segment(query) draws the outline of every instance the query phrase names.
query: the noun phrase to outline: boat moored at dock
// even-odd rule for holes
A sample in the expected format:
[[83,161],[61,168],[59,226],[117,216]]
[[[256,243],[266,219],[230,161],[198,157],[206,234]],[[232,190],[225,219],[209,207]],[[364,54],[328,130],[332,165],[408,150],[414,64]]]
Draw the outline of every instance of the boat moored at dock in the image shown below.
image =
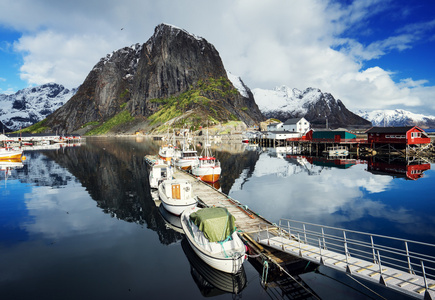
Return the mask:
[[198,256],[206,263],[210,266],[218,270],[228,273],[235,274],[241,269],[243,262],[247,259],[245,245],[238,235],[235,225],[235,218],[230,214],[226,208],[220,207],[214,207],[202,208],[194,207],[183,212],[181,216],[181,224],[191,247]]
[[158,190],[160,199],[164,208],[171,213],[178,216],[186,209],[195,207],[198,201],[196,196],[193,193],[192,185],[189,180],[179,179],[168,179],[163,181],[159,185]]
[[159,185],[163,180],[172,179],[173,171],[173,170],[172,166],[167,164],[164,160],[160,159],[157,159],[154,164],[150,164],[151,166],[149,174],[149,179],[150,187],[154,189],[157,189]]

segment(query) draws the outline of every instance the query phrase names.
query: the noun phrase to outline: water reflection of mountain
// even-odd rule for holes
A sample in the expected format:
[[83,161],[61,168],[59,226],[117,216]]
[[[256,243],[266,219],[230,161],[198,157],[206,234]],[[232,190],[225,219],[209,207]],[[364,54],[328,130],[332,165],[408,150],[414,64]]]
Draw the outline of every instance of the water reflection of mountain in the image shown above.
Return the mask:
[[254,171],[257,162],[259,158],[259,153],[252,151],[247,151],[243,152],[239,149],[244,145],[238,144],[231,148],[227,144],[225,147],[221,147],[213,149],[213,153],[218,159],[221,163],[222,171],[219,181],[223,193],[227,194],[230,190],[237,178],[239,178],[242,173],[246,173],[246,178],[251,177]]
[[145,225],[149,228],[156,231],[162,244],[171,244],[181,239],[182,235],[172,230],[167,229],[150,194],[147,166],[143,158],[146,153],[156,153],[158,148],[154,143],[136,143],[135,139],[116,140],[108,138],[88,138],[84,146],[77,148],[66,149],[63,153],[51,152],[44,154],[70,172],[86,189],[92,198],[104,212],[124,221]]

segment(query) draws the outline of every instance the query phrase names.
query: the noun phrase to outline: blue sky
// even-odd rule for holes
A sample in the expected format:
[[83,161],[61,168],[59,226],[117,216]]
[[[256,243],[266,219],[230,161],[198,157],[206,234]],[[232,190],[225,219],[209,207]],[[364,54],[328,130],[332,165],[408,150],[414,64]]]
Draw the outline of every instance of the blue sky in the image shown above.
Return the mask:
[[308,87],[317,87],[339,99],[351,110],[395,109],[400,108],[416,113],[435,114],[435,0],[402,1],[374,0],[339,1],[317,0],[224,0],[220,1],[202,0],[157,1],[149,0],[93,0],[60,1],[46,0],[3,0],[0,4],[0,93],[13,93],[20,89],[49,82],[56,82],[70,88],[80,85],[94,65],[105,55],[123,47],[138,43],[145,43],[160,23],[172,24],[204,38],[214,45],[219,52],[227,70],[240,77],[252,89],[257,88],[270,89],[283,85],[302,90]]

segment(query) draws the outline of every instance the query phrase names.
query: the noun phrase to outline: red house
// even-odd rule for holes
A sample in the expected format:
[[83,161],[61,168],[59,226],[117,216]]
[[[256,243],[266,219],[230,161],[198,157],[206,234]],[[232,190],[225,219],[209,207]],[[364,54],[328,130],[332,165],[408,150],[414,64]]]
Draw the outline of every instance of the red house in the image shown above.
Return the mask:
[[368,134],[368,144],[392,144],[413,145],[429,144],[431,141],[430,137],[423,130],[417,126],[410,126],[406,127],[374,127],[365,132]]

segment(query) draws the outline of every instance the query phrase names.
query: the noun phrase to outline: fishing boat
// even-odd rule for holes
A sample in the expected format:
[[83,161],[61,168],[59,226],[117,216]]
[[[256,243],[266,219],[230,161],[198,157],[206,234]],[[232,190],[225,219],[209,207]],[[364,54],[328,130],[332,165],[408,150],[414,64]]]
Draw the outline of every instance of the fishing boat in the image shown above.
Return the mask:
[[192,147],[192,143],[187,140],[185,140],[182,144],[181,148],[175,156],[174,165],[179,168],[183,170],[191,170],[191,169],[199,164],[199,159],[197,151],[193,145]]
[[193,195],[192,183],[188,180],[182,179],[168,179],[160,183],[158,189],[161,203],[166,210],[175,215],[179,216],[185,209],[192,208],[196,206],[198,201],[196,196]]
[[21,159],[23,152],[21,149],[15,149],[8,147],[3,147],[1,148],[0,149],[0,160],[19,159]]
[[159,158],[167,162],[169,162],[175,157],[176,153],[175,138],[174,136],[170,137],[169,133],[169,129],[168,132],[167,137],[165,137],[165,139],[166,143],[160,146],[159,151]]
[[211,150],[211,146],[208,141],[208,131],[207,134],[207,138],[204,147],[198,160],[198,165],[192,167],[192,174],[197,177],[206,182],[213,183],[219,180],[221,173],[221,169],[220,162],[212,155]]
[[158,159],[151,165],[150,170],[149,179],[150,187],[154,189],[157,189],[160,183],[164,180],[168,179],[172,179],[173,174],[173,170],[172,166],[165,163],[163,159]]
[[184,211],[181,216],[181,224],[191,247],[198,256],[206,263],[210,266],[218,270],[228,273],[235,274],[241,269],[243,262],[247,259],[245,245],[238,235],[235,225],[235,218],[230,214],[226,208],[220,207],[213,207],[205,208],[193,207]]

